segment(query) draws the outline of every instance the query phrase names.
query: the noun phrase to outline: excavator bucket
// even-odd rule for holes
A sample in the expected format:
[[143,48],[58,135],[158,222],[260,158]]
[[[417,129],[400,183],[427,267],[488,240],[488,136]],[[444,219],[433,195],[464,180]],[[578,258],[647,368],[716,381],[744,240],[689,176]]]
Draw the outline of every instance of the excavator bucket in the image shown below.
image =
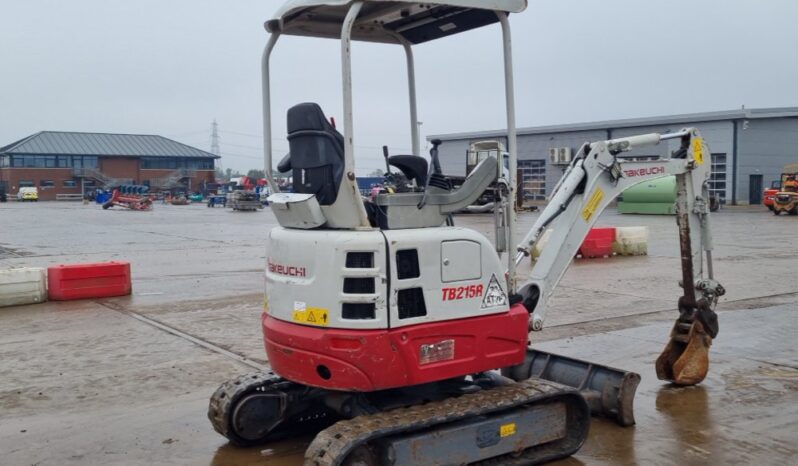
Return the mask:
[[687,319],[680,318],[676,321],[671,333],[670,340],[656,362],[656,372],[659,379],[668,381],[677,385],[695,385],[704,380],[709,368],[709,350],[713,338],[707,333],[699,320],[691,318]]

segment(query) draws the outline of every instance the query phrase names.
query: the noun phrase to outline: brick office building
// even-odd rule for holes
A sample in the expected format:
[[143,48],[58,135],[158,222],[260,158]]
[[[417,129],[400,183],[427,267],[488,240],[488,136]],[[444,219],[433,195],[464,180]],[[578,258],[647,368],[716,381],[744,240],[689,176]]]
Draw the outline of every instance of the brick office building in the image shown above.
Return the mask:
[[20,187],[31,186],[39,188],[39,200],[54,200],[60,194],[84,194],[98,188],[122,184],[148,185],[154,191],[165,190],[202,191],[205,185],[215,181],[214,163],[218,156],[157,135],[142,135],[43,131],[0,148],[0,190],[12,195],[16,193]]

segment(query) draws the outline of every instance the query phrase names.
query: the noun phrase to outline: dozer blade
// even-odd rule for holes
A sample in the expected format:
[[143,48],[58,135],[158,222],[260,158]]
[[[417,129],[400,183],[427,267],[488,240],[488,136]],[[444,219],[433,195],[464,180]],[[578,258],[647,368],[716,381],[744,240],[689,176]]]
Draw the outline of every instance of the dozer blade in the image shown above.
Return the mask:
[[712,342],[712,337],[706,332],[702,323],[695,319],[686,320],[679,318],[672,329],[670,340],[656,362],[656,372],[659,379],[668,381],[675,384],[685,386],[698,384],[706,377],[709,367],[709,348]]
[[502,369],[502,375],[517,381],[533,378],[543,379],[565,385],[579,390],[588,403],[592,415],[613,418],[620,426],[630,426],[635,424],[633,406],[636,389],[641,379],[639,374],[591,362],[528,348],[524,362],[518,365]]

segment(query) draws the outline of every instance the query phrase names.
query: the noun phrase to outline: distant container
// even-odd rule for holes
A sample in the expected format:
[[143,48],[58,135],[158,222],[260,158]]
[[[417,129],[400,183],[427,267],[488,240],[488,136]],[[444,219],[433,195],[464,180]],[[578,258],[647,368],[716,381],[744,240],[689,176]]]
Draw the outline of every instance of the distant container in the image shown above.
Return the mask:
[[46,279],[45,269],[41,268],[17,268],[13,269],[0,270],[0,307],[44,302],[47,298]]
[[627,255],[631,256],[640,255],[647,255],[648,251],[648,242],[649,234],[648,227],[644,226],[640,227],[616,227],[616,238],[613,244],[613,252],[619,255]]
[[616,227],[602,227],[600,228],[592,228],[586,237],[579,250],[579,254],[584,258],[607,257],[612,256],[613,252],[613,242],[615,241],[616,231]]
[[623,201],[618,203],[618,212],[624,214],[640,214],[671,215],[675,214],[676,189],[676,181],[674,175],[662,178],[644,182],[631,187],[623,192]]

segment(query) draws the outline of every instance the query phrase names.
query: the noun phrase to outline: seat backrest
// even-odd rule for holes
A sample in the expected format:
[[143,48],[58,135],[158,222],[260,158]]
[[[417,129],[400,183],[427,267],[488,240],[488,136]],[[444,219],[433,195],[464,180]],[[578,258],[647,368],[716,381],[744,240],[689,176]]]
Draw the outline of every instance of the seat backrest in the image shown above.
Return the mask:
[[395,155],[389,157],[388,160],[389,164],[401,170],[407,179],[411,181],[415,180],[417,185],[422,187],[426,185],[427,180],[428,164],[427,160],[422,157],[414,155]]
[[293,169],[293,188],[296,193],[314,194],[320,206],[332,205],[336,200],[345,167],[344,156],[344,138],[328,121],[319,105],[314,103],[302,103],[289,109],[287,115],[288,138],[290,153],[280,164],[281,169]]

